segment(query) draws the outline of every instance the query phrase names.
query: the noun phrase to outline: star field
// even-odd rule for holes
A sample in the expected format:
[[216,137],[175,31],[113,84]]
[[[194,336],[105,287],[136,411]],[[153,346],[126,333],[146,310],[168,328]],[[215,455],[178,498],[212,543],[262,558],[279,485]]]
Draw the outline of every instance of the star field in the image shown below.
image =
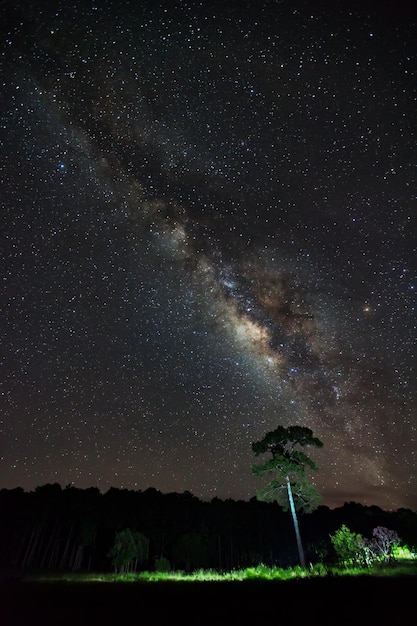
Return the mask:
[[325,445],[313,455],[320,471],[313,477],[325,505],[338,506],[349,500],[390,509],[417,507],[416,321],[417,249],[416,241],[417,11],[412,2],[346,2],[267,0],[260,2],[102,2],[75,0],[64,2],[2,2],[1,239],[2,314],[1,318],[0,487],[32,489],[47,482],[88,486],[189,491],[201,498],[249,499],[261,485],[251,474],[251,444],[279,424],[309,426]]

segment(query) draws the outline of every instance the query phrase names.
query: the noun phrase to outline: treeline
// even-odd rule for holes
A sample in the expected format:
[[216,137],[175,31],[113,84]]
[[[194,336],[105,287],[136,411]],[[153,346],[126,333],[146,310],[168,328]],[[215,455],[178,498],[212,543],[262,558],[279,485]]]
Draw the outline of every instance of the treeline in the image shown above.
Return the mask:
[[[63,489],[59,484],[47,484],[27,493],[22,489],[0,490],[0,567],[4,572],[25,570],[76,571],[111,571],[116,538],[127,528],[146,542],[146,557],[141,561],[140,569],[153,569],[162,561],[173,569],[190,570],[198,568],[213,568],[223,571],[263,564],[285,567],[297,564],[298,556],[291,516],[275,503],[262,503],[253,498],[249,501],[222,500],[215,498],[209,502],[201,501],[189,492],[164,494],[151,487],[143,492],[112,488],[103,494],[97,488],[79,489],[69,485]],[[344,524],[352,531],[370,538],[374,528],[380,526],[396,531],[404,544],[413,549],[417,549],[417,513],[405,508],[392,512],[351,502],[334,510],[320,505],[313,513],[300,515],[299,522],[307,562],[330,561],[334,558],[330,536]]]

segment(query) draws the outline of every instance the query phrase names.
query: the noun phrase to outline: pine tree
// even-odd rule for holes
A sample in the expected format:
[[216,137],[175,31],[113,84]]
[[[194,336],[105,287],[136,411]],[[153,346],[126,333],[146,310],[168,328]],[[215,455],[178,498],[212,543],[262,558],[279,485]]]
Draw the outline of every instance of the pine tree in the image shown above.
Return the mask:
[[[323,443],[318,439],[314,437],[312,431],[306,427],[294,426],[287,427],[279,426],[274,431],[268,432],[262,440],[252,444],[252,449],[256,456],[269,452],[273,457],[262,463],[254,465],[251,469],[255,475],[273,474],[274,478],[257,493],[258,500],[267,501],[277,501],[286,511],[289,507],[292,515],[301,565],[305,568],[305,558],[298,525],[297,510],[312,511],[317,505],[320,497],[316,489],[308,480],[306,473],[306,467],[313,470],[318,469],[314,463],[299,447],[311,446],[322,447]],[[286,498],[282,496],[286,491]]]

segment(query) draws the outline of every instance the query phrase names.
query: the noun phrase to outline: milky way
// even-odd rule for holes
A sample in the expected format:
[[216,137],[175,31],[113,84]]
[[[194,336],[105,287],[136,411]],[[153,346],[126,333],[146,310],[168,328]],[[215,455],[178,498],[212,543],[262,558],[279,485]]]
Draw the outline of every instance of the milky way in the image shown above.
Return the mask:
[[199,497],[251,498],[261,484],[251,476],[251,443],[279,424],[309,426],[325,445],[314,456],[320,470],[314,478],[326,504],[334,506],[350,500],[392,508],[417,506],[415,328],[416,240],[417,15],[411,2],[381,3],[279,1],[210,3],[86,2],[2,2],[3,38],[2,48],[3,104],[2,141],[2,365],[0,486],[33,488],[48,481],[87,486],[190,491]]

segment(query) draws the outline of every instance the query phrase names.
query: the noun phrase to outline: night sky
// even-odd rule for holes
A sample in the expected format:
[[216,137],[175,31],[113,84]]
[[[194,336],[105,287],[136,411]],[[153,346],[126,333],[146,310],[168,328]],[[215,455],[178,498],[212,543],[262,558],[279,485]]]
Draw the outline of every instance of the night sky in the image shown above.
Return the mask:
[[88,487],[189,492],[202,499],[250,499],[264,482],[251,474],[251,444],[279,425],[307,425],[325,446],[310,452],[320,470],[313,475],[324,505],[334,507],[350,501],[390,509],[417,508],[416,315],[417,259],[417,11],[413,2],[264,0],[216,1],[9,0],[1,2],[1,306],[0,487],[30,490],[47,483]]

